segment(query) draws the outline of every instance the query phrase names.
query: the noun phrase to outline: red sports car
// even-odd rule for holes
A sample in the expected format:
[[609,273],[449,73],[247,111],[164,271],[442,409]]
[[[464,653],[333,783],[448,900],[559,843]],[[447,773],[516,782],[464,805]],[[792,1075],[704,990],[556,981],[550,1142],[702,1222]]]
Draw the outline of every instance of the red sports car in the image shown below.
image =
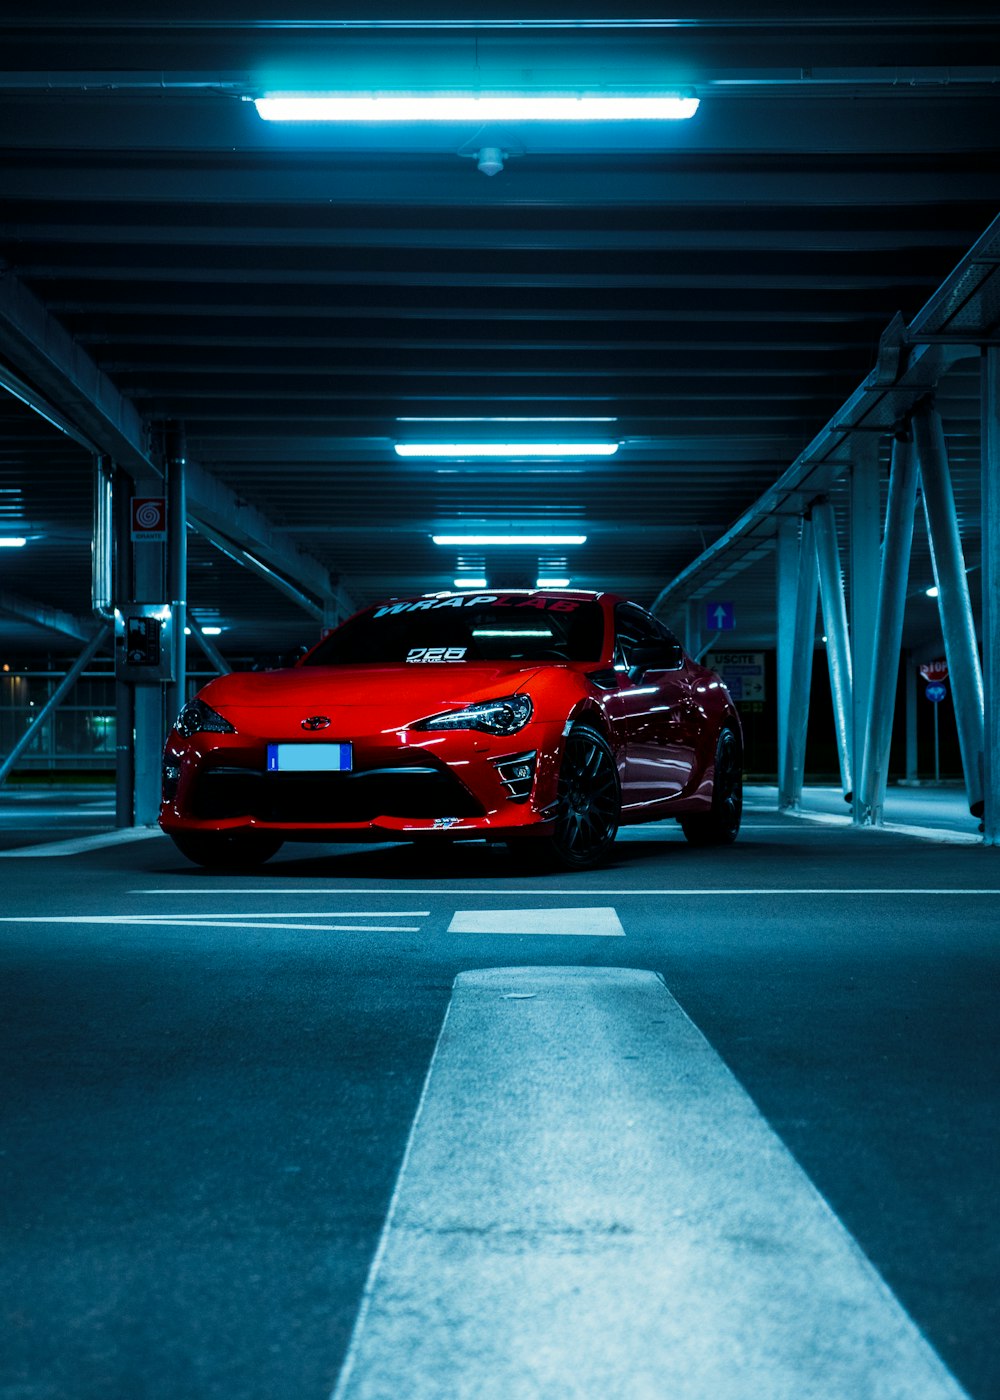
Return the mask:
[[268,859],[285,840],[412,839],[432,834],[503,841],[569,869],[589,868],[607,855],[620,825],[676,817],[690,842],[728,844],[738,835],[742,801],[742,735],[737,711],[718,676],[687,657],[675,637],[645,610],[607,592],[485,591],[398,599],[365,609],[334,630],[290,669],[217,677],[185,706],[166,742],[161,825],[187,857],[206,866],[248,865]]

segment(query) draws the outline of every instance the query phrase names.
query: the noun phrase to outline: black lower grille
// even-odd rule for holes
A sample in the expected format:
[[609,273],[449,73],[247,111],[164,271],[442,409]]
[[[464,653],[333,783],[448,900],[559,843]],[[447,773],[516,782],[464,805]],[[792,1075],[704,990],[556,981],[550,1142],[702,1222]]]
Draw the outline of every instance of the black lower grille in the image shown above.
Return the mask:
[[484,810],[453,774],[443,770],[416,767],[379,769],[345,773],[293,774],[269,773],[248,769],[206,770],[197,776],[190,805],[193,817],[208,820],[251,816],[262,821],[296,824],[360,822],[383,816],[419,818],[481,816]]

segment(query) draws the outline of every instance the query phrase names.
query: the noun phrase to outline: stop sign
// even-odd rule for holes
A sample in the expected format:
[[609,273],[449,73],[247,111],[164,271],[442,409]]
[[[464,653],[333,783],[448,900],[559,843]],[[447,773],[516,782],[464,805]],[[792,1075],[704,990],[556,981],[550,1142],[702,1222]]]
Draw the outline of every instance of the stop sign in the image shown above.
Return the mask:
[[920,664],[920,673],[927,682],[938,683],[947,679],[949,674],[947,662],[943,657]]

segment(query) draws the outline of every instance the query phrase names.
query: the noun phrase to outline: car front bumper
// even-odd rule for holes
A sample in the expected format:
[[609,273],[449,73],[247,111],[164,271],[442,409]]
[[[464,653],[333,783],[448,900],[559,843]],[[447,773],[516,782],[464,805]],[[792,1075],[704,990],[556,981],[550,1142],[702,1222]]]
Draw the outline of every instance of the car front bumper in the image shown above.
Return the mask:
[[241,733],[226,734],[202,732],[186,739],[172,731],[164,752],[164,794],[159,821],[166,833],[261,830],[300,840],[401,839],[442,832],[465,837],[498,837],[528,828],[547,830],[555,803],[564,726],[535,720],[516,734],[502,737],[467,730],[436,733],[404,730],[352,738],[352,770],[347,773],[268,773],[266,737]]

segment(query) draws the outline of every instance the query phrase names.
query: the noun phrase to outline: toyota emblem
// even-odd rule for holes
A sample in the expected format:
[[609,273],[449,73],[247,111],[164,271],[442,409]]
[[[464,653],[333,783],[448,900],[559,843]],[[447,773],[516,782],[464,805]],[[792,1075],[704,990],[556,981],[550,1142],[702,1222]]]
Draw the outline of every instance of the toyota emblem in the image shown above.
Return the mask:
[[305,730],[312,731],[316,731],[324,729],[330,726],[331,720],[328,716],[316,715],[305,718],[301,722],[301,727]]

